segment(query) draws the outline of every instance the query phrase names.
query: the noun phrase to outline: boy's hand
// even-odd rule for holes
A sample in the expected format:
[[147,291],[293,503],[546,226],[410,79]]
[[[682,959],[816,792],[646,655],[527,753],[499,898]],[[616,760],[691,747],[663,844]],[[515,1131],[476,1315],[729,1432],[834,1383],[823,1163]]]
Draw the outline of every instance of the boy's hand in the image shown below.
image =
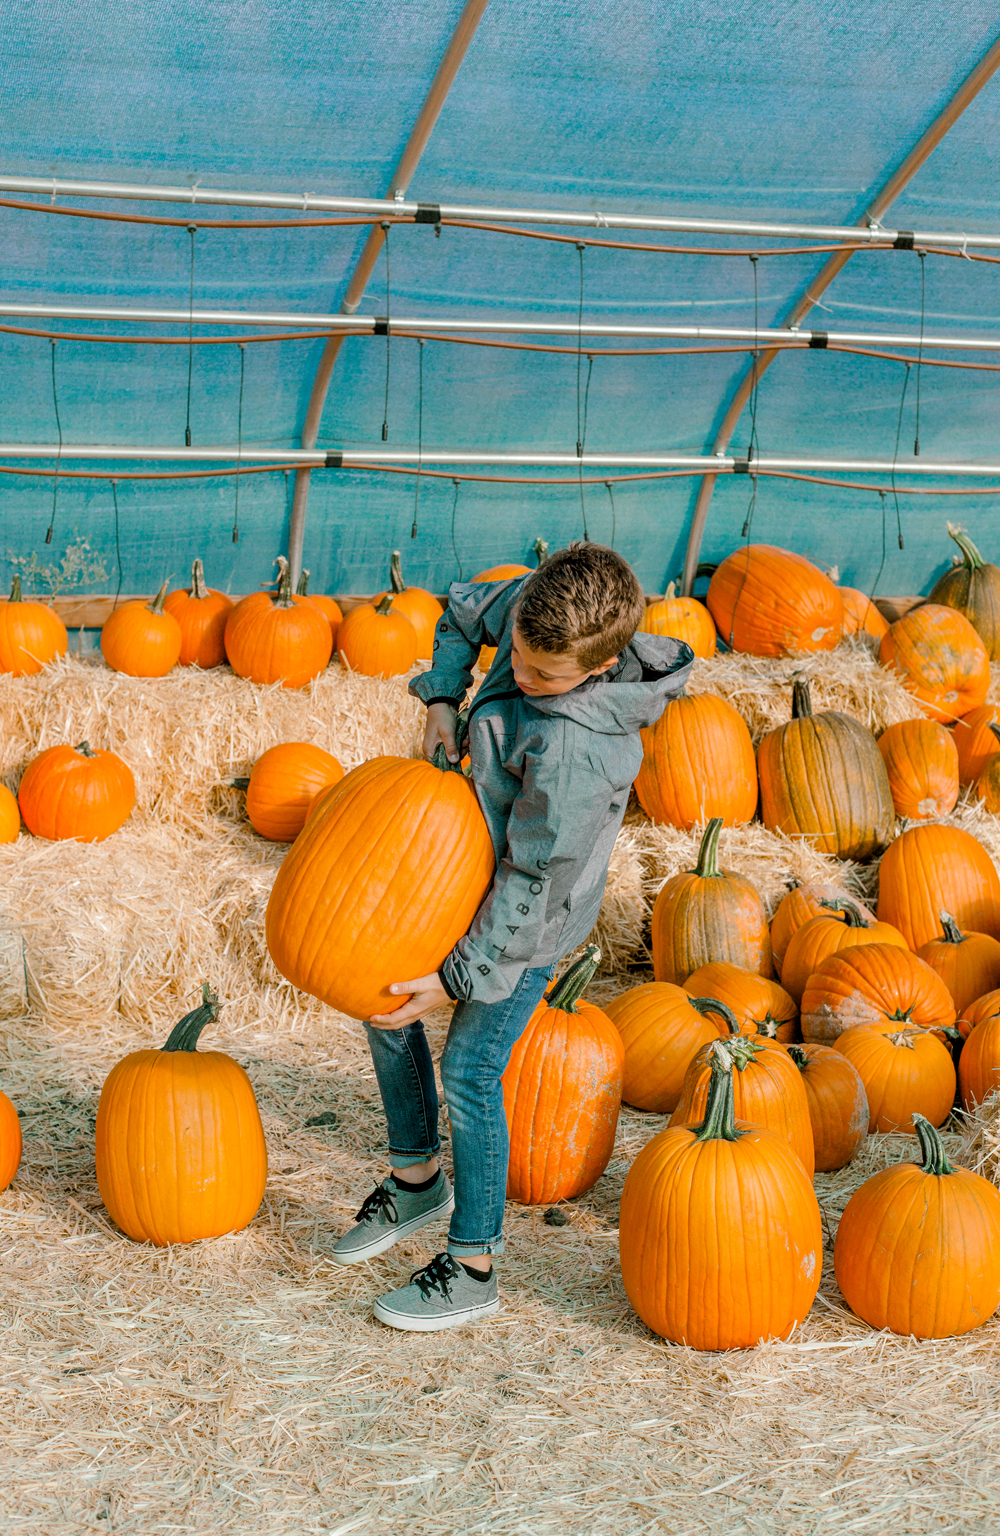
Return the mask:
[[425,759],[431,760],[438,745],[443,744],[449,762],[455,763],[459,761],[459,753],[456,735],[457,709],[449,703],[441,701],[428,706],[423,749]]
[[451,1001],[436,973],[409,981],[392,984],[388,989],[392,995],[412,994],[407,1002],[392,1013],[381,1015],[373,1015],[370,1021],[377,1028],[398,1029],[420,1018],[426,1013]]

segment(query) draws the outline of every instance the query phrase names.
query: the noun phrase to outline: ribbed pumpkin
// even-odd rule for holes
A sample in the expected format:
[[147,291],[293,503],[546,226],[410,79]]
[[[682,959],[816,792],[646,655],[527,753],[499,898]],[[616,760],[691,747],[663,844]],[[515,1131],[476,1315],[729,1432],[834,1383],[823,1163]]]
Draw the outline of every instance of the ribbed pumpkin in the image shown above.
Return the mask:
[[878,747],[886,769],[892,801],[897,815],[910,820],[923,820],[945,816],[956,806],[959,790],[959,772],[958,755],[952,735],[937,722],[929,720],[907,720],[889,726],[878,739]]
[[413,626],[417,640],[417,659],[432,660],[435,627],[445,611],[433,593],[418,587],[408,587],[403,579],[400,552],[393,550],[390,563],[391,589],[373,598],[373,605],[377,607],[387,595],[391,601],[391,611],[403,614]]
[[52,747],[39,754],[26,768],[19,787],[18,799],[24,822],[33,835],[51,840],[102,841],[124,824],[135,805],[135,783],[130,769],[114,752],[92,750],[86,740],[74,748],[64,745]]
[[169,593],[164,602],[164,611],[176,620],[181,631],[180,665],[208,669],[223,665],[227,662],[224,637],[226,622],[235,605],[227,595],[206,586],[202,560],[196,559],[192,566],[192,583],[190,589],[178,589]]
[[680,639],[690,645],[696,657],[708,659],[716,654],[717,638],[714,622],[706,607],[693,597],[676,596],[674,583],[670,583],[664,599],[649,603],[639,629],[643,632]]
[[848,895],[841,887],[826,883],[813,882],[793,884],[776,908],[771,924],[770,933],[775,967],[779,976],[787,949],[793,934],[810,919],[834,911],[841,911],[849,899],[867,921],[875,921],[875,914],[856,898]]
[[16,796],[4,785],[0,784],[0,845],[16,841],[20,831],[21,818]]
[[343,620],[343,613],[338,603],[332,596],[321,594],[308,594],[308,588],[310,573],[309,569],[302,569],[296,590],[298,595],[304,597],[326,617],[330,625],[334,650],[336,646],[340,626]]
[[816,1044],[794,1044],[788,1047],[789,1056],[800,1072],[808,1103],[814,1142],[816,1172],[837,1171],[851,1161],[864,1142],[867,1134],[869,1111],[864,1085],[856,1069],[846,1056],[832,1048]]
[[840,585],[839,590],[843,605],[843,634],[844,638],[854,635],[866,635],[880,640],[890,625],[869,597],[857,589]]
[[959,776],[962,785],[976,783],[988,763],[1000,750],[996,734],[991,728],[1000,721],[1000,713],[995,705],[985,704],[974,709],[954,724],[953,737],[958,754]]
[[956,1025],[962,1038],[966,1039],[977,1025],[1000,1015],[1000,989],[995,989],[974,1000],[960,1012]]
[[750,822],[756,813],[758,793],[756,764],[749,729],[733,706],[716,695],[706,693],[692,697],[685,694],[668,702],[656,724],[640,731],[645,756],[634,786],[642,808],[654,822],[669,824],[687,830],[718,815],[726,826]]
[[759,1034],[786,1044],[798,1038],[798,1009],[794,1000],[782,986],[758,974],[721,960],[704,965],[688,977],[683,989],[693,998],[716,999],[725,1004],[734,1014],[741,1032],[753,1036]]
[[952,1110],[956,1085],[956,1074],[949,1049],[931,1032],[909,1029],[889,1034],[865,1027],[849,1029],[837,1037],[835,1048],[853,1064],[862,1079],[869,1108],[869,1132],[914,1132],[913,1115],[917,1113],[927,1116],[934,1125],[941,1125]]
[[929,600],[932,604],[943,604],[963,614],[970,622],[983,642],[989,659],[1000,659],[1000,569],[994,564],[984,562],[979,551],[962,527],[947,523],[947,531],[961,552],[961,561],[943,574],[934,585]]
[[549,1204],[574,1197],[591,1189],[604,1172],[612,1154],[622,1098],[623,1043],[611,1020],[596,1006],[579,1000],[600,961],[600,950],[592,944],[537,1007],[512,1052],[502,1083],[510,1146],[506,1197],[528,1205]]
[[757,755],[762,821],[769,830],[806,838],[820,851],[842,859],[864,860],[885,846],[894,830],[894,813],[885,767],[872,734],[856,720],[838,711],[825,711],[813,716],[808,682],[800,680],[793,685],[792,720],[768,733],[760,742]]
[[821,1218],[815,1194],[797,1156],[780,1135],[756,1125],[741,1124],[734,1116],[732,1053],[726,1041],[713,1044],[711,1083],[703,1122],[698,1128],[669,1127],[645,1145],[626,1176],[619,1217],[620,1262],[625,1289],[631,1306],[653,1332],[699,1351],[750,1348],[763,1339],[784,1338],[806,1317],[817,1292],[822,1264]]
[[982,641],[969,621],[954,609],[940,604],[925,604],[912,610],[892,624],[880,643],[879,660],[885,667],[896,670],[904,687],[920,701],[927,715],[947,726],[984,703],[990,682],[989,660]]
[[[530,567],[514,564],[509,564],[488,568],[472,578],[473,583],[482,583],[515,579],[532,573]],[[496,647],[482,646],[477,665],[480,672],[487,673],[496,656]],[[536,544],[536,550],[539,554],[539,569],[544,562],[543,550],[547,553],[547,547],[540,539]]]
[[101,1195],[113,1220],[130,1238],[163,1246],[219,1236],[244,1228],[259,1208],[267,1178],[267,1154],[258,1108],[249,1078],[233,1059],[219,1051],[198,1052],[200,1032],[217,1017],[217,998],[204,986],[202,1005],[179,1020],[162,1049],[135,1051],[114,1066],[101,1091],[96,1126],[96,1175]]
[[982,845],[970,834],[958,828],[931,824],[907,829],[888,847],[879,868],[878,918],[898,928],[914,952],[939,934],[941,910],[948,911],[961,928],[1000,937],[1000,877]]
[[417,633],[403,612],[393,610],[393,598],[387,594],[375,605],[361,604],[346,615],[339,629],[337,645],[341,662],[352,670],[366,676],[392,677],[407,672],[417,659]]
[[866,918],[858,905],[849,900],[844,900],[799,928],[790,940],[782,969],[782,984],[799,1006],[810,978],[829,955],[866,944],[890,944],[907,950],[906,940],[889,924]]
[[14,1106],[8,1097],[0,1091],[0,1191],[7,1189],[14,1177],[20,1164],[22,1152],[22,1135],[19,1117]]
[[330,623],[309,598],[292,593],[287,561],[278,556],[279,577],[276,591],[253,593],[243,598],[228,617],[224,633],[226,650],[230,665],[237,674],[258,684],[280,683],[287,688],[304,687],[328,665],[333,647]]
[[68,635],[64,625],[52,608],[42,603],[23,599],[20,575],[14,575],[9,599],[0,602],[0,673],[7,673],[17,677],[35,675],[49,662],[66,653],[68,646]]
[[1000,942],[989,935],[970,932],[963,933],[949,912],[941,911],[941,935],[920,947],[917,955],[938,974],[949,991],[957,1012],[961,1013],[978,998],[1000,986]]
[[115,671],[129,676],[151,678],[166,676],[179,661],[182,644],[181,626],[173,615],[164,610],[168,584],[165,582],[155,597],[148,603],[137,601],[126,603],[112,612],[102,627],[100,645],[105,661]]
[[682,984],[693,971],[713,960],[727,960],[768,977],[773,973],[766,913],[761,898],[749,881],[718,866],[718,842],[723,820],[713,817],[705,829],[695,870],[681,872],[665,882],[655,900],[652,916],[651,944],[655,979]]
[[963,1107],[970,1112],[1000,1086],[1000,991],[991,995],[995,1000],[989,1007],[985,1017],[972,1028],[962,1047],[958,1062],[958,1081]]
[[841,1219],[834,1246],[834,1270],[838,1286],[852,1311],[875,1329],[887,1329],[904,1337],[941,1338],[964,1334],[988,1320],[1000,1304],[1000,1193],[986,1178],[950,1164],[939,1136],[929,1121],[917,1113],[913,1118],[922,1153],[922,1166],[907,1162],[882,1170],[853,1193]]
[[831,1045],[843,1031],[866,1026],[882,1032],[895,1032],[910,1027],[946,1030],[955,1024],[955,1007],[947,988],[939,976],[925,963],[901,945],[878,943],[851,948],[829,955],[809,978],[801,1001],[801,1028],[806,1041]]
[[248,779],[234,780],[234,786],[245,789],[247,815],[253,827],[261,836],[276,842],[292,842],[302,830],[313,803],[321,791],[345,777],[343,767],[331,754],[312,744],[293,742],[280,744],[267,750],[255,763]]
[[266,941],[276,968],[294,985],[358,1020],[400,1008],[406,998],[388,993],[390,983],[435,972],[468,929],[493,880],[495,854],[473,786],[456,765],[450,768],[440,748],[433,763],[392,757],[375,758],[354,769],[329,791],[280,866],[266,910]]
[[[992,815],[1000,814],[1000,752],[988,759],[976,783],[975,790],[976,797]],[[1000,726],[993,724],[989,729],[995,740],[1000,744]]]
[[784,656],[800,653],[832,650],[842,638],[843,604],[838,588],[808,560],[794,553],[767,544],[742,547],[725,558],[712,575],[706,601],[721,637],[734,651],[761,656]]
[[685,990],[668,982],[653,982],[634,987],[608,1004],[605,1011],[621,1036],[624,1047],[622,1101],[638,1109],[669,1114],[678,1104],[686,1070],[698,1049],[721,1035],[719,1020],[725,1020],[725,1010],[710,997],[691,997]]

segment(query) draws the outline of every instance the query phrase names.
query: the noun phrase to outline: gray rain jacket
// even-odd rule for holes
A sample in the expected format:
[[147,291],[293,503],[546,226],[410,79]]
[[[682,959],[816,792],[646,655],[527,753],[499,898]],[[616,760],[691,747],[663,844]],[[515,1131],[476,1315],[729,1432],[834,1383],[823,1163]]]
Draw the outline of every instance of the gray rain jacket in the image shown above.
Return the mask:
[[409,691],[426,704],[446,700],[460,707],[472,682],[472,670],[481,645],[497,646],[497,657],[471,707],[468,731],[473,780],[494,846],[497,868],[493,884],[470,929],[440,967],[442,982],[456,999],[494,1002],[508,997],[524,969],[550,966],[586,940],[598,917],[611,853],[642,758],[639,729],[653,724],[688,681],[694,654],[684,642],[638,632],[612,669],[563,695],[528,697],[516,687],[511,666],[511,636],[515,606],[527,577],[504,582],[452,584],[446,611],[436,628],[432,669],[411,681]]

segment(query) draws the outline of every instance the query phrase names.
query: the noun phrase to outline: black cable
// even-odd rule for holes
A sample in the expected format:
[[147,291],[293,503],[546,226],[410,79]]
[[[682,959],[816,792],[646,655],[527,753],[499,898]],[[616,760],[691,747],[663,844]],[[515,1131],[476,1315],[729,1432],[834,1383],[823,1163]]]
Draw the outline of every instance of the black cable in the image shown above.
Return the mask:
[[576,242],[579,261],[579,284],[576,383],[577,439],[576,446],[577,457],[582,457],[583,447],[581,429],[581,379],[582,357],[582,326],[584,295],[584,265],[583,258],[585,247],[582,242]]
[[110,483],[112,492],[114,511],[115,541],[118,575],[118,579],[113,608],[116,608],[120,595],[123,582],[123,571],[120,544],[120,534],[119,511],[117,492],[117,483],[113,478]]
[[463,577],[463,565],[458,553],[456,538],[456,521],[460,483],[459,479],[455,478],[453,482],[454,491],[451,524],[451,536],[453,551],[458,569],[458,579],[461,583]]
[[[750,397],[751,424],[748,451],[748,465],[753,461],[755,454],[759,455],[759,443],[757,435],[757,415],[759,380],[758,372],[760,352],[757,345],[759,325],[759,302],[757,264],[759,257],[753,253],[749,258],[752,264],[754,293],[754,345],[752,371],[752,381]],[[749,539],[756,504],[758,484],[757,475],[751,471],[751,493],[746,516],[741,532],[741,537]]]
[[891,476],[891,487],[895,505],[897,524],[898,546],[901,550],[905,547],[901,528],[900,511],[895,480],[895,473],[898,456],[904,405],[912,363],[908,362],[905,365],[905,374],[899,409]]
[[232,543],[237,544],[239,540],[239,526],[238,521],[241,459],[242,451],[242,425],[245,367],[245,347],[241,342],[239,346],[240,358],[240,376],[238,410],[237,461],[235,480],[234,518],[232,533]]
[[390,254],[389,234],[391,225],[384,221],[380,226],[384,235],[386,266],[386,349],[384,413],[381,436],[383,442],[388,441],[388,408],[390,383],[391,343],[390,307],[391,297]]
[[589,407],[589,394],[594,360],[593,355],[588,355],[588,370],[583,402],[582,429],[582,435],[578,445],[579,469],[579,491],[584,543],[589,541],[585,500],[583,453],[585,448]]
[[193,225],[187,225],[190,241],[189,307],[189,347],[186,414],[185,445],[192,446],[191,421],[191,405],[193,362],[193,306],[195,259],[195,236],[198,228]]
[[869,601],[873,601],[875,592],[884,569],[886,558],[886,493],[883,489],[878,491],[881,501],[881,534],[882,540],[881,561],[869,595]]
[[46,532],[44,543],[48,546],[52,541],[56,514],[60,464],[63,442],[63,437],[57,395],[55,362],[56,352],[56,343],[53,339],[50,343],[51,351],[51,374],[53,405],[58,436],[58,446],[53,486],[53,496],[50,523]]
[[926,255],[925,251],[920,251],[921,293],[920,328],[920,336],[916,368],[916,393],[914,456],[919,456],[920,452],[919,436],[920,422],[920,396],[922,357],[925,317],[925,276],[926,272],[925,259]]
[[418,440],[417,471],[414,487],[414,510],[411,531],[411,539],[416,539],[418,531],[418,516],[421,470],[422,466],[423,374],[423,351],[425,344],[424,339],[418,339]]
[[608,492],[611,504],[612,526],[612,534],[610,547],[614,549],[616,533],[616,511],[614,493],[612,482],[606,480],[605,485]]

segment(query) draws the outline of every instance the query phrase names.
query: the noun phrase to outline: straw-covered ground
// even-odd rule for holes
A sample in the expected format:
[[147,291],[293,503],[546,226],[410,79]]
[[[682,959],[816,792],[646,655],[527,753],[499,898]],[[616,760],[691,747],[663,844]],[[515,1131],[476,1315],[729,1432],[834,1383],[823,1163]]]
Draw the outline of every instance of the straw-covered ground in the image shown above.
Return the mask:
[[[399,681],[369,682],[332,668],[309,690],[258,689],[225,673],[137,682],[72,659],[31,680],[0,679],[0,775],[15,786],[24,762],[44,745],[83,739],[118,750],[135,771],[140,801],[127,827],[102,845],[42,844],[25,835],[0,851],[0,1082],[23,1114],[25,1162],[0,1204],[0,1407],[7,1472],[0,1487],[0,1529],[50,1536],[81,1532],[438,1536],[442,1533],[694,1533],[993,1532],[998,1523],[1000,1321],[959,1340],[923,1344],[874,1333],[847,1312],[828,1269],[810,1318],[788,1342],[728,1355],[701,1355],[654,1338],[629,1310],[617,1268],[617,1203],[629,1162],[664,1120],[625,1110],[613,1164],[591,1194],[566,1206],[559,1226],[537,1211],[511,1206],[501,1274],[505,1311],[473,1332],[401,1336],[371,1321],[369,1301],[431,1255],[437,1232],[353,1272],[333,1267],[328,1251],[383,1168],[379,1098],[359,1026],[287,987],[271,967],[261,935],[264,903],[283,850],[254,836],[228,783],[276,740],[315,740],[352,766],[375,752],[415,750],[420,712]],[[223,1016],[206,1044],[227,1049],[248,1068],[265,1119],[271,1172],[263,1208],[244,1234],[163,1252],[124,1240],[105,1216],[95,1182],[92,1132],[101,1082],[126,1051],[160,1042],[207,978],[220,989]],[[597,1001],[642,977],[650,898],[666,875],[691,864],[696,839],[631,814],[617,847],[598,935],[610,960],[592,995]],[[858,649],[808,661],[816,708],[844,706],[876,727],[914,713],[909,698]],[[874,872],[847,868],[755,827],[723,834],[723,863],[751,875],[772,904],[792,877],[821,873],[870,891]],[[793,666],[727,658],[700,665],[693,686],[726,692],[758,734],[787,715]],[[849,1193],[877,1168],[913,1153],[909,1138],[872,1138],[852,1168],[817,1180],[829,1243]],[[948,1143],[967,1162],[1000,1179],[1000,1118],[988,1111]],[[956,816],[1000,855],[996,822],[962,806]]]

